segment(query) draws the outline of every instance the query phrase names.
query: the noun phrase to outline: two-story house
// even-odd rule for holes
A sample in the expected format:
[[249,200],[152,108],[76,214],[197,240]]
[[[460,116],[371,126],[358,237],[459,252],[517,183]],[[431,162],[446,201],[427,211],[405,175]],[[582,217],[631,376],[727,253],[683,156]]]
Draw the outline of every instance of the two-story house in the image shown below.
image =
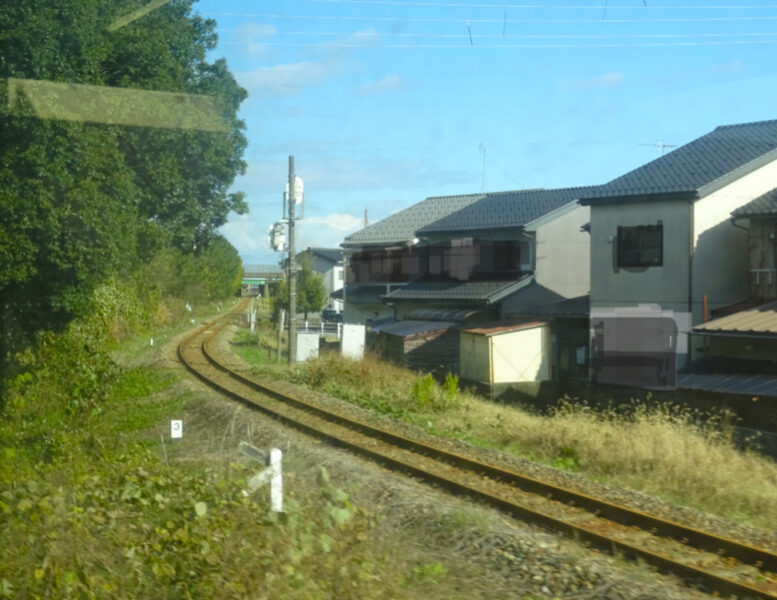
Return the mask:
[[422,242],[422,276],[398,290],[386,295],[384,300],[394,305],[396,319],[405,318],[421,309],[481,310],[491,319],[502,320],[517,310],[587,293],[589,288],[588,234],[580,228],[589,220],[589,209],[576,203],[577,198],[592,193],[595,187],[559,188],[488,193],[459,210],[417,229],[415,234]]
[[705,304],[710,310],[740,301],[748,296],[747,232],[731,220],[731,212],[774,189],[777,178],[777,120],[723,126],[580,197],[581,204],[590,207],[591,312],[593,379],[600,382],[663,388],[674,388],[677,370],[693,360],[695,351],[688,335],[692,327],[702,323]]
[[[416,229],[417,277],[397,290],[383,296],[383,301],[393,309],[394,321],[375,328],[379,343],[392,358],[419,368],[439,368],[455,372],[466,363],[460,360],[460,331],[477,323],[504,323],[523,308],[542,305],[588,293],[588,234],[583,229],[589,218],[589,209],[574,202],[579,196],[592,192],[592,187],[525,190],[484,194],[457,211]],[[549,335],[543,348],[526,349],[530,355],[546,353],[553,360]],[[587,334],[587,323],[580,322],[584,339]],[[522,367],[512,365],[511,372],[527,371]]]
[[348,236],[341,245],[344,249],[346,265],[346,283],[341,293],[344,303],[344,321],[350,323],[371,323],[394,315],[392,308],[383,303],[382,297],[422,276],[425,268],[425,251],[415,233],[419,228],[443,218],[482,198],[483,194],[474,195],[430,197]]

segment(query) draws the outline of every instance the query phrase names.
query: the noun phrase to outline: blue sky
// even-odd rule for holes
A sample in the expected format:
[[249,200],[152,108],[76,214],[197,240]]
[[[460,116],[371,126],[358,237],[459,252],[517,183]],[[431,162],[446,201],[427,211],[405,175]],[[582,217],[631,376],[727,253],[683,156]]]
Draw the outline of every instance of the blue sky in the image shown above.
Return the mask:
[[232,215],[222,230],[247,263],[275,263],[281,257],[266,246],[266,230],[280,216],[290,153],[305,184],[305,219],[299,224],[298,246],[338,246],[345,236],[362,227],[366,209],[370,224],[431,195],[461,194],[488,191],[601,184],[661,155],[657,144],[682,145],[719,125],[776,118],[777,79],[772,58],[777,50],[777,4],[712,0],[562,0],[519,3],[368,0],[289,0],[275,3],[237,0],[199,0],[194,9],[218,22],[219,45],[210,58],[224,57],[249,96],[242,108],[249,144],[245,157],[249,167],[233,188],[247,193],[249,215]]

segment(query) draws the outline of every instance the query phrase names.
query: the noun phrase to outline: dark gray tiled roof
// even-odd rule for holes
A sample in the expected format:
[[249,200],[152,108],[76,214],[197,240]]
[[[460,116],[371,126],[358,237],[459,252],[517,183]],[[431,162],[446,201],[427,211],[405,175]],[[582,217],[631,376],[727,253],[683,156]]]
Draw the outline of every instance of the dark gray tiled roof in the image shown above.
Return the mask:
[[359,247],[365,245],[378,245],[403,244],[413,240],[418,229],[465,207],[483,197],[484,193],[452,196],[431,197],[377,222],[345,238],[342,247]]
[[339,249],[335,248],[308,247],[305,251],[300,252],[299,254],[303,254],[307,252],[318,255],[331,262],[336,263],[343,259],[343,251]]
[[468,231],[487,229],[521,227],[583,196],[592,194],[596,190],[595,186],[569,188],[509,191],[488,193],[476,201],[453,213],[418,229],[417,233],[422,234],[435,232]]
[[479,303],[493,303],[523,288],[533,281],[533,277],[525,277],[521,280],[497,281],[490,280],[484,281],[463,281],[441,282],[419,281],[412,282],[400,289],[385,296],[385,300],[428,300],[474,302]]
[[765,216],[777,216],[777,188],[768,192],[746,204],[734,210],[731,214],[736,217]]
[[777,159],[777,120],[721,126],[709,133],[665,155],[599,187],[596,192],[582,199],[583,204],[606,202],[617,198],[637,200],[641,197],[666,194],[692,198],[702,197],[720,188],[734,180],[772,161]]
[[436,321],[414,320],[403,320],[383,324],[379,326],[372,326],[371,332],[378,332],[403,337],[413,336],[426,333],[448,329],[459,326],[460,323],[452,321]]
[[[381,298],[385,291],[385,286],[349,285],[345,291],[345,298],[348,303],[377,305],[381,304]],[[336,299],[343,299],[343,294],[344,288],[341,288],[331,293],[330,297]]]
[[562,317],[573,317],[588,318],[590,311],[590,295],[585,295],[561,300],[528,308],[513,312],[510,316],[528,316],[545,318]]

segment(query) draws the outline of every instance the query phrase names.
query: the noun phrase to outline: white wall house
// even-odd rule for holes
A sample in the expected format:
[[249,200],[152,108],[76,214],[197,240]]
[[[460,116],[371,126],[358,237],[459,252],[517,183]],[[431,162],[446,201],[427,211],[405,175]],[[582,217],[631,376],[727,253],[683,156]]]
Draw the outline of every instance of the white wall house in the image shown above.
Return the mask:
[[744,300],[748,292],[747,232],[732,221],[730,212],[774,188],[777,180],[777,120],[721,127],[657,159],[598,188],[595,193],[581,198],[581,204],[590,207],[590,252],[591,312],[649,304],[664,314],[668,311],[675,313],[680,337],[677,341],[677,366],[681,368],[694,358],[693,344],[687,334],[691,327],[702,322],[704,297],[710,310]]

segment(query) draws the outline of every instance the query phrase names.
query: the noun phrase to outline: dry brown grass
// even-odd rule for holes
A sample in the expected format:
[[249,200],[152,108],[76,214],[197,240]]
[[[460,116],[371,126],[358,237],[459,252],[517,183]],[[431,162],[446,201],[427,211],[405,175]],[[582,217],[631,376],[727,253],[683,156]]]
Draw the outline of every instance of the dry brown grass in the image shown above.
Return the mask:
[[477,441],[525,455],[602,480],[660,496],[666,499],[697,507],[751,524],[772,529],[777,521],[777,463],[755,452],[739,450],[733,443],[728,429],[719,427],[714,417],[706,425],[700,424],[699,415],[670,409],[647,409],[641,406],[629,417],[608,413],[598,413],[583,406],[567,405],[549,417],[533,415],[521,410],[468,397],[464,409],[449,411],[435,423],[436,428],[445,431],[459,431],[463,422],[468,423],[466,436]]
[[[344,360],[333,354],[327,355],[293,369],[275,367],[269,372],[388,415],[420,425],[437,434],[456,438],[530,458],[598,480],[656,495],[664,499],[722,515],[747,524],[773,529],[777,519],[777,463],[755,451],[742,451],[732,441],[729,428],[721,417],[665,408],[650,409],[635,405],[629,415],[596,412],[584,406],[566,404],[550,416],[541,416],[510,406],[491,402],[462,391],[454,401],[420,402],[418,390],[419,373],[368,356],[361,362]],[[444,390],[438,385],[433,393],[435,398],[446,398]]]

